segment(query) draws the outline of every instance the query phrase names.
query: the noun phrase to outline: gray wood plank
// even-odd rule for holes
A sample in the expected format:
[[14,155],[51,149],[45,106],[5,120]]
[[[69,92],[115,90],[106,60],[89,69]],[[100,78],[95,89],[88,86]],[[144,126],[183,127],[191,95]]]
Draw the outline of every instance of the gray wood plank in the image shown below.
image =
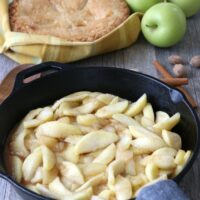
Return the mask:
[[0,54],[0,82],[1,82],[3,78],[4,78],[6,74],[8,74],[10,70],[11,70],[15,67],[18,66],[16,65],[18,64],[13,61],[9,59],[5,56]]

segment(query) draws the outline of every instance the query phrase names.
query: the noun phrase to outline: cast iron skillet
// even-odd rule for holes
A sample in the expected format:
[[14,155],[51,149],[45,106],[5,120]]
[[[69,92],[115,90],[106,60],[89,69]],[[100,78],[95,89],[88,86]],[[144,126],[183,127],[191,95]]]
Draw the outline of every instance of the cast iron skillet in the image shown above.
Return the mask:
[[[181,112],[181,121],[175,129],[182,137],[183,145],[183,149],[191,149],[193,154],[190,160],[184,169],[174,180],[178,183],[191,167],[197,155],[200,144],[199,136],[200,132],[200,125],[196,114],[182,93],[177,90],[170,87],[158,80],[147,75],[140,73],[118,68],[102,67],[76,67],[72,65],[68,65],[51,62],[41,64],[26,70],[18,74],[13,92],[0,106],[0,176],[11,183],[18,193],[25,199],[34,200],[38,199],[42,200],[46,198],[36,194],[26,189],[11,179],[9,175],[6,172],[4,161],[6,158],[3,154],[8,136],[10,131],[19,120],[29,111],[35,108],[51,104],[56,100],[66,95],[74,92],[83,90],[105,92],[117,95],[124,98],[134,101],[140,97],[144,93],[148,95],[148,100],[152,103],[155,110],[161,110],[165,111],[171,115],[177,112]],[[28,77],[41,72],[47,71],[49,70],[57,71],[56,73],[50,74],[28,84],[24,84],[23,80]]]

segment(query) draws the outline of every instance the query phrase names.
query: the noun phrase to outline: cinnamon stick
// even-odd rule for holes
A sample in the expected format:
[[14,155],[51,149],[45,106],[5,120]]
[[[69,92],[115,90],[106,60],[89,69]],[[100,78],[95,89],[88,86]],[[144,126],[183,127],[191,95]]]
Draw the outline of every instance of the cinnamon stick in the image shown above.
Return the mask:
[[155,67],[161,74],[164,78],[175,78],[161,65],[158,61],[154,60],[156,61],[153,61],[153,64]]
[[188,79],[186,78],[162,78],[161,80],[166,83],[170,85],[171,86],[177,87],[178,86],[187,85],[188,83]]
[[[165,68],[165,67],[160,64],[156,59],[154,62],[153,60],[153,64],[155,67],[161,74],[164,78],[174,78]],[[193,98],[188,92],[186,89],[181,86],[177,87],[177,89],[179,89],[183,94],[184,92],[184,94],[189,102],[192,106],[192,107],[196,108],[197,107],[197,103],[196,102]]]

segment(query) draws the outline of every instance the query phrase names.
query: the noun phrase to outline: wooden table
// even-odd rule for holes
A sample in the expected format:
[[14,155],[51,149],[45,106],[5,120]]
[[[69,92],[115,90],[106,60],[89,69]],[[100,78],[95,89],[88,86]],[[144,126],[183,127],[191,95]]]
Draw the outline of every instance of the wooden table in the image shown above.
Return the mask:
[[[138,70],[144,73],[157,77],[158,75],[151,63],[153,59],[157,59],[167,66],[170,72],[172,68],[167,61],[167,57],[173,54],[178,54],[184,57],[187,62],[191,57],[195,55],[200,54],[200,13],[192,18],[188,20],[188,27],[186,35],[183,41],[174,47],[166,49],[155,48],[146,42],[142,36],[140,37],[138,42],[129,48],[105,55],[103,55],[81,61],[77,65],[85,66],[90,65],[97,66],[110,66],[126,68],[134,70]],[[184,178],[181,183],[181,186],[183,189],[189,196],[193,200],[200,200],[200,157],[199,155],[192,168]],[[190,81],[189,85],[187,87],[200,106],[200,69],[195,69],[188,66],[188,74]],[[0,180],[0,200],[22,200],[15,192],[8,182],[3,181],[5,180]],[[4,78],[7,73],[17,65],[17,64],[5,57],[0,54],[0,81]],[[198,109],[198,113],[200,116],[200,109]]]

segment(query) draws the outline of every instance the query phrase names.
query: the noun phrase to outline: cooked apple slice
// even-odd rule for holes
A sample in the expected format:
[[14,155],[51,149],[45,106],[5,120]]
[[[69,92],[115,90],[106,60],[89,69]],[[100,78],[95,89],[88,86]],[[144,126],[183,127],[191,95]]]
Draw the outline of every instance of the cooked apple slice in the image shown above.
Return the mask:
[[115,183],[115,177],[120,174],[124,172],[125,170],[125,161],[121,160],[117,160],[113,161],[113,162],[109,164],[108,169],[108,186],[112,191]]
[[49,190],[53,193],[59,196],[59,195],[62,196],[71,195],[72,193],[64,186],[62,182],[61,182],[59,177],[56,177],[49,185]]
[[47,170],[43,168],[42,172],[43,176],[43,181],[41,182],[45,185],[46,185],[52,182],[58,175],[58,171],[57,167],[52,168],[54,169],[48,170]]
[[14,134],[14,136],[11,143],[10,144],[10,148],[11,152],[12,152],[17,155],[21,157],[25,157],[24,158],[28,156],[29,154],[29,152],[25,145],[25,138],[30,132],[30,130],[26,129],[24,129],[15,136]]
[[158,135],[151,131],[145,128],[140,125],[136,125],[138,126],[129,126],[129,129],[132,134],[135,138],[150,137],[152,138],[161,139]]
[[123,177],[119,175],[116,178],[116,182],[114,188],[115,188],[115,192],[117,200],[124,200],[131,199],[132,195],[132,187],[130,181],[126,178]]
[[152,155],[168,155],[174,157],[176,156],[177,152],[177,150],[173,148],[169,147],[164,147],[159,149],[155,151],[154,151]]
[[141,137],[143,138],[138,138],[132,141],[133,150],[135,150],[136,148],[136,150],[141,152],[142,153],[150,153],[155,151],[156,150],[166,146],[166,145],[162,139],[161,138],[147,137]]
[[68,108],[63,110],[63,114],[69,116],[75,116],[80,115],[87,114],[91,113],[95,111],[99,108],[100,104],[100,102],[98,102],[98,101],[94,99],[93,101],[87,103],[75,108]]
[[12,166],[11,169],[11,177],[19,183],[21,182],[22,178],[22,167],[23,163],[21,159],[19,157],[15,156],[12,156],[8,159],[10,159],[11,165]]
[[36,130],[36,135],[42,135],[55,138],[65,138],[70,135],[79,135],[81,134],[81,130],[77,127],[73,125],[67,124],[57,121],[53,121],[51,122],[47,122],[38,127],[37,132]]
[[64,159],[74,163],[77,163],[79,160],[79,156],[76,152],[75,150],[75,146],[71,144],[68,144],[64,151],[59,154],[64,158]]
[[143,110],[143,114],[146,119],[147,117],[150,121],[154,122],[155,118],[153,108],[151,104],[149,103],[147,103]]
[[132,140],[132,135],[129,129],[125,129],[120,135],[120,139],[118,143],[117,144],[117,148],[119,149],[128,150],[130,148]]
[[161,111],[157,111],[156,114],[156,123],[159,123],[167,120],[171,117],[165,112]]
[[115,144],[112,144],[110,145],[99,154],[93,161],[95,163],[105,164],[106,165],[110,163],[115,157],[116,152],[116,148]]
[[180,119],[180,113],[177,113],[173,115],[173,116],[166,120],[155,124],[153,127],[153,128],[157,133],[161,133],[163,129],[167,130],[169,131],[179,123]]
[[117,141],[119,138],[115,133],[103,131],[104,130],[98,130],[100,131],[96,131],[89,133],[82,138],[77,144],[75,148],[76,148],[76,150],[77,154],[88,153],[88,152],[92,152],[105,147]]
[[114,119],[127,126],[130,126],[132,125],[135,126],[140,124],[134,119],[124,114],[116,113],[118,114],[115,114],[111,117]]
[[154,122],[148,118],[144,116],[141,118],[141,125],[146,128],[151,128],[154,124]]
[[46,170],[51,170],[53,167],[54,169],[54,167],[56,163],[56,157],[54,153],[55,152],[52,152],[49,148],[44,145],[41,146],[41,147],[43,159],[43,168]]
[[42,167],[38,167],[38,169],[37,169],[35,174],[31,181],[32,184],[41,183],[43,179],[43,171]]
[[59,195],[57,195],[50,191],[47,187],[42,184],[38,183],[37,185],[36,183],[36,190],[37,190],[39,194],[43,195],[43,196],[55,199],[58,199],[62,197]]
[[97,117],[104,118],[108,118],[117,113],[123,113],[126,109],[128,106],[128,101],[126,100],[124,101],[118,102],[118,103],[105,106],[97,110],[96,115]]
[[106,182],[107,178],[106,180],[106,177],[104,173],[102,173],[98,175],[93,177],[86,182],[81,187],[76,190],[76,192],[80,192],[84,190],[89,187],[93,187],[101,184]]
[[71,145],[75,145],[82,139],[83,135],[70,135],[72,136],[68,136],[65,140],[65,142],[71,144]]
[[167,143],[166,144],[175,149],[177,149],[175,150],[181,149],[182,145],[182,141],[180,136],[177,134],[176,133],[165,130],[163,130],[162,132],[162,136],[163,140]]
[[172,169],[176,167],[176,165],[174,161],[174,157],[167,155],[153,155],[152,160],[153,162],[158,168],[168,170],[168,169]]
[[37,117],[37,119],[42,121],[43,122],[49,121],[53,119],[53,109],[49,107],[45,107],[39,114]]
[[62,198],[62,200],[87,200],[91,199],[91,198],[93,194],[93,192],[92,187],[90,187],[80,192],[73,193],[72,195],[68,195]]
[[38,135],[38,133],[36,136],[37,140],[40,145],[44,145],[51,149],[55,147],[57,145],[58,141],[58,139],[42,135]]
[[84,178],[80,170],[77,165],[76,165],[73,163],[67,161],[63,161],[60,167],[60,169],[61,175],[67,178],[67,179],[73,183],[78,184],[76,185],[81,185],[85,183]]
[[98,100],[103,103],[107,105],[112,101],[115,96],[110,94],[100,94],[97,96],[97,100]]
[[95,115],[91,114],[87,114],[85,115],[81,115],[77,116],[77,122],[81,125],[86,126],[90,126],[98,122],[99,121],[97,117]]
[[126,164],[125,171],[127,175],[135,176],[136,174],[135,161],[132,159],[131,159],[127,161]]
[[38,167],[41,165],[42,161],[42,155],[41,148],[39,147],[35,149],[33,153],[32,153],[27,157],[26,158],[23,164],[22,169],[23,173],[23,177],[25,181],[31,181],[31,180],[33,177]]
[[91,92],[85,91],[80,91],[82,92],[77,92],[69,95],[65,97],[64,97],[61,99],[55,102],[53,106],[52,107],[52,108],[54,111],[59,107],[61,103],[66,102],[73,102],[80,101],[87,97],[91,94]]
[[147,95],[145,94],[143,94],[137,101],[131,104],[125,114],[132,117],[135,116],[141,112],[142,112],[142,111],[146,105],[147,103]]
[[104,164],[94,163],[90,163],[88,164],[82,164],[80,168],[81,168],[81,172],[82,171],[84,176],[86,177],[90,177],[95,176],[106,171],[106,167],[108,167]]
[[114,192],[110,190],[104,190],[97,195],[104,200],[110,200],[111,198],[112,195],[113,197],[114,193]]
[[146,167],[145,169],[145,173],[147,177],[149,180],[150,181],[152,181],[154,180],[158,177],[159,173],[158,175],[159,171],[159,170],[157,166],[157,164],[156,166],[153,162],[149,162]]

